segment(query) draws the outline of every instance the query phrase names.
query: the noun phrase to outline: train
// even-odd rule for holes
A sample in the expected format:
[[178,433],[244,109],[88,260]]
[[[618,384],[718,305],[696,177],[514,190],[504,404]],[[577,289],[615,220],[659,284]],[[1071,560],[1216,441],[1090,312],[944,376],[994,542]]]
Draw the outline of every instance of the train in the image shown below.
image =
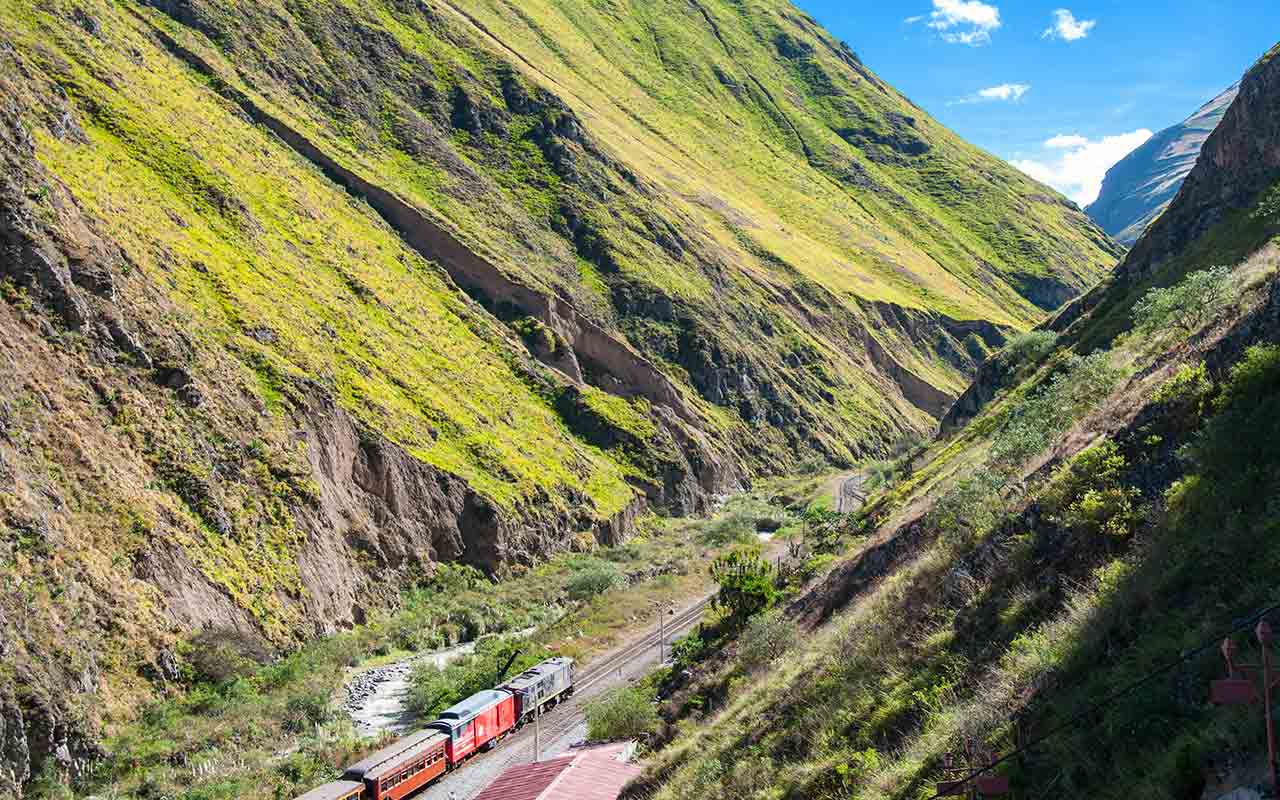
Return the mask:
[[295,800],[400,800],[455,769],[478,752],[492,750],[501,740],[573,694],[574,690],[574,660],[566,657],[554,657],[525,670],[499,686],[479,692],[449,708],[423,729],[399,739],[346,768],[340,780],[324,784],[300,796]]

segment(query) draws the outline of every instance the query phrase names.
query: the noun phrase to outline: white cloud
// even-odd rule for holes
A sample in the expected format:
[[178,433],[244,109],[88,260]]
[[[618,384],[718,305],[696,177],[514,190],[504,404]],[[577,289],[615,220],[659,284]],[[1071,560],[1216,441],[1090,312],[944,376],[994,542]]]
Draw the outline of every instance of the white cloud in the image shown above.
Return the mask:
[[1016,83],[1006,83],[980,90],[970,95],[952,101],[947,105],[958,105],[987,102],[1018,102],[1031,88],[1030,84]]
[[1053,22],[1042,34],[1042,38],[1056,38],[1069,42],[1085,38],[1097,24],[1096,20],[1077,20],[1069,9],[1057,9],[1052,12]]
[[1027,84],[1016,84],[1006,83],[1000,85],[980,90],[977,94],[980,98],[992,100],[1007,101],[1017,101],[1029,91],[1031,87]]
[[1061,191],[1083,208],[1096,200],[1106,171],[1153,135],[1150,130],[1140,129],[1130,132],[1104,137],[1099,140],[1091,140],[1075,134],[1055,136],[1045,142],[1046,158],[1042,160],[1015,160],[1010,163],[1032,177]]
[[1057,149],[1074,148],[1084,146],[1088,144],[1089,140],[1085,137],[1076,134],[1064,135],[1060,134],[1055,136],[1044,142],[1044,147],[1052,149]]
[[991,43],[991,37],[989,32],[984,30],[971,30],[960,32],[945,32],[940,34],[941,38],[948,43],[955,44],[962,44],[974,47],[978,47]]
[[[933,0],[934,10],[928,15],[926,25],[937,32],[945,42],[977,46],[991,43],[991,32],[1002,26],[998,7],[976,0]],[[905,22],[912,24],[926,20],[925,15],[908,17]]]

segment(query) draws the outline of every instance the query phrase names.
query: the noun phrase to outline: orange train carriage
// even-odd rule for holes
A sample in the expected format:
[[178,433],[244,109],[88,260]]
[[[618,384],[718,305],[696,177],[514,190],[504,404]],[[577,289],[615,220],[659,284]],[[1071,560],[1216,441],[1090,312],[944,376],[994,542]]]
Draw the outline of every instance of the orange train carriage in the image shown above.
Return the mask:
[[491,749],[506,735],[544,709],[571,695],[574,689],[573,660],[560,657],[545,661],[498,688],[480,692],[448,709],[426,729],[404,737],[382,748],[346,769],[341,780],[325,784],[300,796],[295,800],[401,800],[459,765],[477,751]]
[[[360,780],[364,787],[363,800],[400,800],[431,782],[447,771],[449,764],[446,753],[447,736],[435,730],[426,730],[400,740],[395,744],[348,768],[343,777],[349,780]],[[387,755],[386,750],[394,751]]]

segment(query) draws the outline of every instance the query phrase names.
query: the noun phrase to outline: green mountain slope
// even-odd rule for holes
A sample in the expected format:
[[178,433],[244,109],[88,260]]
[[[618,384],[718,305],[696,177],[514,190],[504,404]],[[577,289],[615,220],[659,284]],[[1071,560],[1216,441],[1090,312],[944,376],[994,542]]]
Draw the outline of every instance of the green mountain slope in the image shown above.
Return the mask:
[[[1211,704],[1210,682],[1224,676],[1223,637],[1256,658],[1255,627],[1261,618],[1276,624],[1275,571],[1280,560],[1275,497],[1280,481],[1280,145],[1280,48],[1279,44],[1253,66],[1178,196],[1111,276],[1040,329],[1018,339],[983,367],[947,434],[871,472],[884,481],[859,516],[832,524],[845,536],[834,566],[739,636],[723,636],[715,654],[672,675],[665,745],[624,798],[678,798],[934,798],[947,782],[985,770],[1009,781],[1013,796],[1140,798],[1252,796],[1267,779],[1267,737],[1256,709]],[[823,564],[835,536],[825,527],[805,537]],[[677,651],[710,653],[712,642]]]
[[985,355],[1109,270],[1118,248],[1068,201],[952,135],[871,73],[852,53],[788,4],[337,2],[0,2],[0,295],[0,421],[0,540],[9,588],[0,603],[6,649],[0,703],[5,770],[19,784],[52,756],[81,766],[94,758],[94,736],[181,675],[182,643],[201,627],[236,629],[274,649],[360,622],[446,561],[461,560],[494,572],[517,570],[552,552],[624,539],[643,508],[695,512],[756,476],[815,461],[842,463],[885,449],[904,432],[931,430]]
[[1194,166],[1204,142],[1220,122],[1237,93],[1238,86],[1233,85],[1182,122],[1161,131],[1108,170],[1098,199],[1085,210],[1106,232],[1123,244],[1131,246],[1170,203],[1187,175]]

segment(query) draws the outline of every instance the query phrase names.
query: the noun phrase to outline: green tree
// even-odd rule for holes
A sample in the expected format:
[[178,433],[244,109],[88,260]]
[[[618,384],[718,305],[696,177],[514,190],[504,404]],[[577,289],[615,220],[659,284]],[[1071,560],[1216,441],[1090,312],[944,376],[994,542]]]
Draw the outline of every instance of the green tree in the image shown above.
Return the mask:
[[1198,330],[1218,317],[1231,299],[1231,270],[1226,267],[1218,266],[1190,274],[1175,286],[1150,290],[1133,308],[1134,331],[1149,336],[1170,328],[1188,335]]
[[755,550],[736,550],[716,559],[710,567],[710,574],[721,585],[714,601],[715,608],[726,608],[735,627],[745,623],[750,617],[771,607],[778,598],[778,592],[774,585],[772,565]]
[[567,591],[570,597],[575,600],[585,600],[608,591],[623,582],[623,578],[616,566],[601,560],[595,560],[586,564],[571,577],[566,586]]
[[685,671],[698,662],[707,654],[708,649],[706,641],[702,639],[699,632],[695,631],[683,637],[676,639],[671,646],[671,652],[674,668],[678,671]]
[[781,657],[798,642],[799,633],[796,623],[777,608],[766,613],[755,616],[748,623],[739,640],[739,659],[745,669],[750,670],[769,666]]
[[1014,337],[1006,344],[999,357],[1005,366],[1015,370],[1025,365],[1037,365],[1051,354],[1058,340],[1058,335],[1052,331],[1042,330],[1032,330]]
[[588,738],[594,740],[634,738],[646,735],[655,730],[659,721],[655,706],[643,689],[631,685],[614,689],[603,696],[586,704],[584,711],[588,727]]

